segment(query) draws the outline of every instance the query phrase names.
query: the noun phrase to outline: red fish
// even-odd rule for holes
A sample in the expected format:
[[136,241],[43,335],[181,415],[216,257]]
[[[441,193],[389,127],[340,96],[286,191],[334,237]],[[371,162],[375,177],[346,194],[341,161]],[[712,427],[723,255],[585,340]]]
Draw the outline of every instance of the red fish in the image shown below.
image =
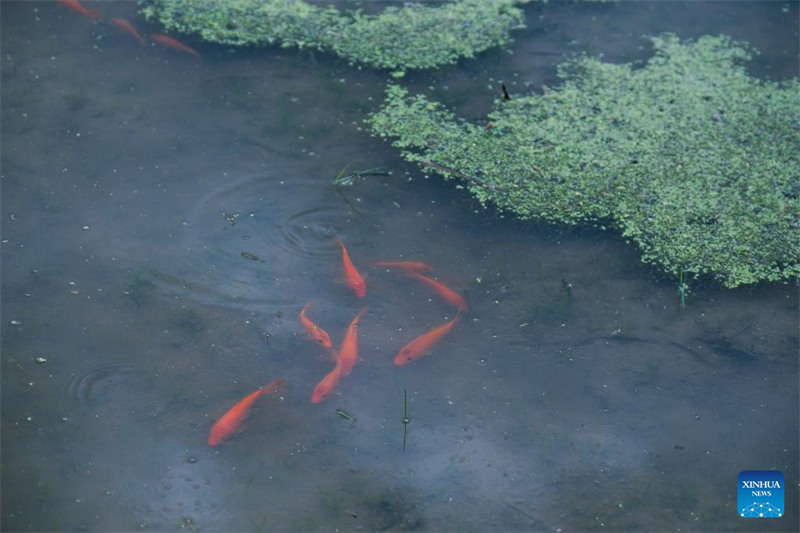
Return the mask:
[[394,360],[394,364],[398,366],[403,366],[427,354],[435,344],[439,342],[460,320],[460,311],[454,319],[438,327],[433,329],[411,341],[402,347],[397,354]]
[[342,366],[342,376],[348,376],[358,359],[358,339],[357,332],[359,320],[363,314],[367,311],[368,307],[363,307],[349,325],[339,351],[339,360]]
[[242,423],[247,416],[252,405],[262,394],[272,394],[279,391],[281,387],[285,384],[286,380],[281,378],[259,389],[245,397],[236,404],[229,410],[215,423],[210,432],[208,442],[209,446],[216,446],[232,434],[240,430]]
[[309,302],[300,310],[300,319],[303,325],[310,336],[324,347],[330,349],[333,347],[329,336],[327,332],[318,326],[307,317],[305,313],[311,304]]
[[320,381],[313,391],[312,398],[312,403],[316,404],[321,402],[327,398],[331,394],[338,383],[342,373],[342,366],[341,359],[339,359],[334,369]]
[[144,44],[146,42],[139,33],[126,19],[120,18],[112,18],[112,22],[119,28],[134,36],[138,40],[140,44]]
[[152,34],[150,37],[159,44],[189,53],[199,59],[200,59],[200,55],[197,51],[190,47],[173,38],[166,35],[160,34]]
[[366,296],[366,285],[363,279],[351,261],[347,250],[342,242],[337,237],[336,239],[337,243],[339,244],[342,250],[343,265],[348,286],[353,290],[357,297],[362,298]]
[[80,4],[79,0],[59,0],[59,3],[72,10],[78,13],[87,18],[94,20],[99,20],[103,17],[100,11],[86,8]]
[[433,272],[433,267],[425,263],[412,261],[397,261],[395,262],[373,262],[372,264],[375,266],[389,268],[395,268],[403,270],[408,273],[413,272]]
[[423,282],[429,286],[450,305],[454,306],[460,311],[466,312],[468,308],[466,301],[463,297],[451,289],[439,282],[433,279],[416,272],[409,272],[409,275]]

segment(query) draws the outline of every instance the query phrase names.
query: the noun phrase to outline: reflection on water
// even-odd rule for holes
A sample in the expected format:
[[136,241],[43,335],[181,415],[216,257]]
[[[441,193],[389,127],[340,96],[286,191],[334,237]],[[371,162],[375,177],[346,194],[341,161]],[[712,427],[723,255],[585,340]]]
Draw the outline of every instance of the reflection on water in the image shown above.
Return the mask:
[[[235,51],[189,42],[203,53],[203,64],[170,50],[141,46],[112,26],[84,20],[53,3],[3,3],[2,290],[2,523],[4,530],[183,531],[348,530],[795,530],[799,512],[789,504],[784,519],[754,523],[737,518],[735,478],[742,469],[778,468],[787,475],[787,504],[797,500],[797,291],[788,286],[766,285],[727,291],[697,282],[684,312],[677,312],[677,284],[646,267],[624,241],[604,232],[523,224],[481,209],[466,195],[403,164],[392,149],[363,132],[361,121],[382,95],[386,75],[354,68],[311,52],[270,48]],[[552,82],[555,62],[578,46],[621,60],[641,55],[639,33],[668,30],[689,35],[724,32],[751,41],[766,52],[753,70],[776,76],[797,75],[795,55],[785,53],[797,6],[717,2],[692,4],[528,5],[531,30],[518,35],[513,56],[499,50],[435,73],[409,74],[404,84],[439,93],[467,116],[481,116],[495,95],[487,79],[504,80],[514,92]],[[453,309],[415,279],[369,264],[376,260],[422,260],[434,266],[433,277],[467,297],[470,313],[428,355],[401,368],[392,361],[404,343],[454,317]],[[329,332],[336,347],[361,305],[370,306],[359,328],[359,362],[328,400],[312,406],[310,393],[333,365],[324,349],[306,339],[297,314],[311,300],[314,320]],[[244,431],[212,449],[206,442],[213,422],[244,395],[282,376],[286,391],[254,405]],[[366,299],[357,299],[345,284],[337,238],[342,239],[368,287]],[[372,176],[338,190],[330,183],[349,163],[354,168],[388,167],[392,176]],[[138,18],[133,3],[102,3],[109,16],[125,16],[145,35],[161,31]]]

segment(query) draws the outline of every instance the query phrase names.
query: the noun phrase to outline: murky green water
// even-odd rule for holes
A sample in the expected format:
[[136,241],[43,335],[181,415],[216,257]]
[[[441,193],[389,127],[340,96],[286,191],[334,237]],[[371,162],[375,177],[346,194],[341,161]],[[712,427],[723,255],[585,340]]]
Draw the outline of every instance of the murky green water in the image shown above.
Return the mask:
[[[360,121],[380,100],[387,77],[311,52],[278,49],[234,50],[192,42],[204,59],[137,42],[108,23],[93,23],[52,2],[2,2],[2,529],[8,531],[420,530],[477,531],[641,530],[792,531],[798,526],[798,296],[794,285],[765,285],[726,292],[711,284],[695,284],[685,311],[677,312],[677,284],[640,263],[637,252],[614,234],[520,223],[479,207],[469,196],[404,164],[386,144],[369,136]],[[584,6],[565,3],[526,6],[529,29],[517,35],[513,55],[499,49],[434,73],[411,74],[403,83],[436,96],[470,118],[487,112],[503,79],[512,93],[555,83],[555,65],[568,53],[584,50],[617,62],[647,57],[640,34],[669,30],[685,37],[726,32],[763,50],[750,72],[774,78],[797,76],[797,3],[634,3]],[[409,340],[453,317],[453,311],[421,284],[368,264],[373,259],[421,259],[435,266],[435,277],[468,297],[470,311],[432,354],[400,369],[391,363],[396,351]],[[323,350],[304,336],[297,313],[313,299],[313,319],[339,343],[357,309],[370,305],[359,328],[361,360],[326,402],[312,406],[311,391],[333,365]],[[776,520],[740,519],[737,514],[736,477],[741,470],[774,469],[786,474],[786,516]],[[258,400],[245,431],[213,449],[206,443],[211,424],[240,398],[279,377],[287,378],[286,392]],[[368,295],[360,301],[345,286],[336,236],[346,243],[353,261],[367,275]],[[386,167],[393,175],[371,177],[339,191],[330,182],[352,161],[357,168]],[[159,31],[138,18],[134,3],[98,4],[107,17],[125,16],[144,34]],[[403,390],[407,391],[409,425],[403,425]]]

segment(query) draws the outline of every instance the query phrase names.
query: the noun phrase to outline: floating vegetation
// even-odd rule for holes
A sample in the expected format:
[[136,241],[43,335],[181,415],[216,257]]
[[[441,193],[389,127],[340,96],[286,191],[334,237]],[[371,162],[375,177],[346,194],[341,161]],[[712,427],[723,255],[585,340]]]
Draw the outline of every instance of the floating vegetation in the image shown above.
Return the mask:
[[229,45],[246,46],[279,44],[283,47],[313,48],[333,53],[350,61],[388,69],[401,69],[394,74],[399,78],[405,69],[424,69],[457,62],[458,58],[470,58],[490,48],[508,43],[510,31],[524,27],[523,12],[514,5],[520,0],[457,0],[442,4],[428,5],[417,2],[406,2],[403,7],[388,7],[377,15],[369,15],[359,10],[343,13],[331,6],[323,7],[299,0],[140,0],[145,18],[158,20],[167,30],[196,35],[206,41]]
[[728,287],[764,281],[785,280],[800,274],[800,200],[797,189],[800,178],[800,83],[797,79],[776,83],[750,78],[742,65],[753,53],[744,45],[722,36],[682,42],[670,34],[651,38],[656,53],[645,65],[609,64],[582,55],[559,67],[562,86],[536,94],[498,101],[486,124],[469,124],[439,104],[390,84],[383,107],[368,120],[375,135],[389,137],[405,158],[449,179],[456,179],[484,204],[492,203],[525,219],[613,228],[640,247],[643,259],[679,279],[683,306],[688,278],[710,274]]

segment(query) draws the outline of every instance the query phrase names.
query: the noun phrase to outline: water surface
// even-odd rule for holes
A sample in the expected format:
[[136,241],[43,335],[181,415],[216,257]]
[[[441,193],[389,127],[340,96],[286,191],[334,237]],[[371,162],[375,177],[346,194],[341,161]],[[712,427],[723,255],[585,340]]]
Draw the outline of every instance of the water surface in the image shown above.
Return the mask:
[[[775,284],[724,290],[705,279],[693,284],[687,308],[678,312],[676,282],[640,262],[636,249],[612,233],[517,222],[405,164],[387,144],[370,137],[361,120],[379,104],[388,77],[314,52],[270,48],[238,50],[187,40],[204,59],[137,42],[108,23],[93,23],[52,2],[2,2],[2,526],[7,531],[256,530],[476,530],[484,531],[639,530],[793,531],[798,527],[798,302],[796,286]],[[569,54],[583,50],[615,62],[647,58],[650,49],[640,35],[670,30],[684,37],[726,33],[762,49],[749,71],[774,80],[797,76],[797,3],[623,2],[616,5],[527,5],[528,27],[511,46],[433,73],[411,73],[403,83],[445,102],[475,121],[490,109],[501,79],[513,94],[556,83],[554,67]],[[466,296],[471,310],[431,355],[399,369],[391,361],[402,344],[453,317],[455,312],[414,280],[368,265],[374,259],[423,260],[435,266],[435,277]],[[298,310],[311,300],[313,318],[339,343],[353,315],[368,304],[359,332],[361,361],[325,403],[311,405],[312,388],[333,366],[325,352],[303,335]],[[787,475],[786,517],[773,520],[745,520],[737,517],[736,478],[741,470],[775,468]],[[206,442],[210,425],[241,397],[281,376],[289,380],[285,392],[259,400],[244,432],[213,449]],[[345,286],[337,237],[367,278],[368,296],[360,301]],[[330,183],[348,163],[355,168],[383,167],[390,172],[338,190]],[[135,3],[101,3],[106,17],[125,16],[145,34],[161,31],[137,16]],[[405,391],[409,425],[402,424]]]

